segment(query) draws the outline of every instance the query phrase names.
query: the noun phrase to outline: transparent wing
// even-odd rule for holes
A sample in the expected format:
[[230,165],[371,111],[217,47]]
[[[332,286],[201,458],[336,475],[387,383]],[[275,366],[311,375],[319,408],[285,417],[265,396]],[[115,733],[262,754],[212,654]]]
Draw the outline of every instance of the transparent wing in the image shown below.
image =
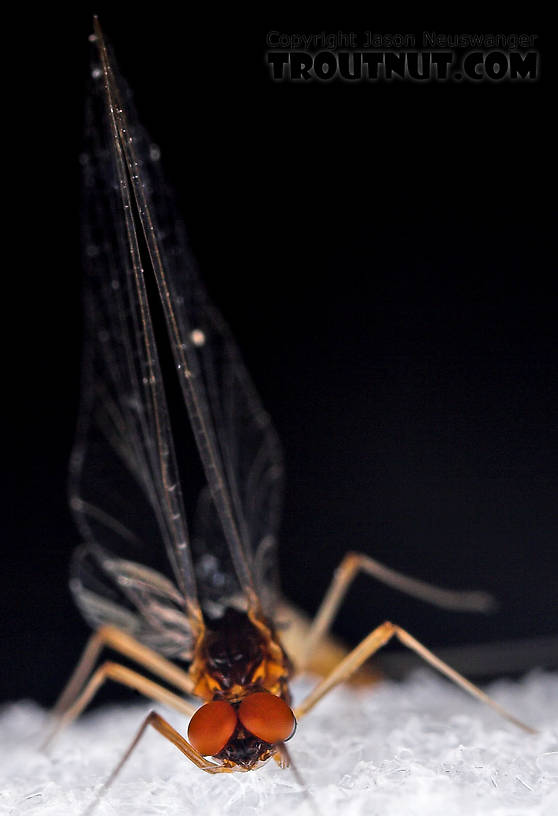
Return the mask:
[[192,656],[194,641],[191,622],[184,612],[184,597],[173,582],[158,572],[143,565],[117,557],[110,553],[97,547],[84,545],[76,551],[72,566],[71,588],[87,621],[96,629],[105,624],[115,625],[152,649],[169,658],[189,661]]
[[[133,213],[130,188],[117,134],[112,130],[107,98],[98,70],[93,70],[94,87],[87,114],[88,151],[82,157],[85,188],[85,241],[87,273],[85,287],[86,346],[80,420],[70,467],[71,505],[82,536],[89,546],[75,557],[71,586],[79,606],[91,623],[98,623],[94,607],[107,615],[109,608],[103,606],[98,572],[104,572],[104,586],[111,584],[126,596],[125,608],[147,621],[155,621],[155,609],[160,607],[163,576],[174,582],[176,593],[171,600],[176,606],[177,594],[182,598],[181,611],[189,635],[182,644],[186,651],[203,620],[198,602],[182,496],[161,373]],[[150,569],[161,572],[160,581],[144,580],[142,595],[132,592],[129,573],[116,571],[115,565],[138,561],[149,562]]]
[[[263,411],[226,324],[209,301],[195,269],[182,225],[175,218],[173,205],[160,174],[158,154],[136,119],[128,92],[109,60],[99,29],[97,33],[98,58],[92,72],[94,86],[88,111],[88,148],[82,159],[85,183],[86,313],[86,347],[80,421],[70,469],[71,506],[86,545],[77,551],[73,565],[71,586],[80,609],[93,626],[112,621],[164,654],[187,658],[202,617],[195,588],[208,611],[217,615],[225,603],[235,602],[270,615],[277,592],[275,550],[283,471],[280,447],[267,414]],[[151,314],[149,277],[154,271],[183,393],[208,487],[200,492],[195,528],[196,571],[193,567],[181,489]],[[147,285],[142,264],[148,254]]]
[[[153,149],[135,114],[128,90],[115,69],[97,23],[96,36],[113,131],[118,136],[120,153],[134,197],[137,215],[159,292],[181,389],[208,486],[210,524],[201,524],[195,538],[203,543],[204,556],[212,555],[214,562],[213,578],[220,575],[233,583],[232,590],[241,596],[252,612],[267,611],[274,596],[268,578],[271,569],[279,515],[283,472],[281,449],[269,418],[262,406],[241,360],[236,344],[221,316],[210,302],[197,274],[182,225],[175,217],[171,200],[161,175],[158,151]],[[205,596],[212,579],[205,580],[212,570],[198,569],[200,592]],[[207,496],[201,496],[200,503],[208,504]]]

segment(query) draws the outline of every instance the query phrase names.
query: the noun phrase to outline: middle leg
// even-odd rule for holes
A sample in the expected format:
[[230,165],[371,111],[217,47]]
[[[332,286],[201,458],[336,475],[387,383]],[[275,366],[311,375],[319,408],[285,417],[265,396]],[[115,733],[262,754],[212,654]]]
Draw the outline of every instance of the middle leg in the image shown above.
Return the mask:
[[170,661],[141,643],[132,636],[115,626],[111,625],[104,625],[91,635],[74,671],[62,692],[52,711],[52,716],[55,720],[62,716],[76,698],[90,674],[103,648],[111,648],[123,655],[138,663],[185,693],[191,693],[193,686],[192,682],[188,674]]
[[536,733],[535,729],[525,724],[510,713],[476,686],[441,660],[405,630],[387,620],[375,629],[342,660],[331,673],[318,684],[294,711],[297,720],[302,717],[325,695],[338,684],[348,679],[365,661],[386,644],[395,636],[404,645],[416,652],[420,657],[470,694],[485,703],[502,716],[529,733]]
[[84,709],[107,679],[112,680],[136,690],[150,699],[169,705],[187,716],[192,716],[197,707],[155,682],[123,665],[107,661],[94,672],[81,694],[77,698],[55,722],[44,743],[44,748],[48,745],[58,732],[71,723]]

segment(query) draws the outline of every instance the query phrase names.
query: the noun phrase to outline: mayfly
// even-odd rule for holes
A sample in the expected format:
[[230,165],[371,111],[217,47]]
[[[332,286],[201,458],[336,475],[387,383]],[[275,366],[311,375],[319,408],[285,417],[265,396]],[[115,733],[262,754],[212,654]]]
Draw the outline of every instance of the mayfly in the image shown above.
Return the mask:
[[[447,677],[521,727],[530,730],[438,658],[401,627],[386,621],[373,630],[356,648],[336,659],[306,698],[293,708],[288,684],[296,671],[315,665],[334,618],[355,575],[361,571],[416,596],[445,607],[480,611],[490,602],[484,594],[446,591],[396,573],[363,554],[350,553],[342,560],[318,612],[300,640],[287,651],[277,625],[278,591],[274,573],[283,471],[280,444],[245,369],[231,332],[205,293],[160,171],[159,153],[139,123],[128,90],[117,70],[97,20],[94,21],[92,91],[88,112],[88,151],[83,157],[86,198],[85,248],[87,275],[85,295],[87,335],[81,416],[70,469],[71,506],[84,542],[73,559],[71,589],[80,610],[95,631],[56,706],[51,736],[79,715],[107,679],[123,684],[190,717],[186,737],[154,710],[146,718],[105,787],[110,784],[148,727],[154,728],[201,770],[211,774],[253,770],[272,758],[283,766],[291,764],[285,743],[293,736],[297,723],[335,686],[350,678],[371,655],[395,637]],[[162,342],[155,337],[157,325],[163,324],[204,479],[190,535],[163,380]],[[135,669],[112,660],[94,667],[105,646],[167,684],[162,685]]]

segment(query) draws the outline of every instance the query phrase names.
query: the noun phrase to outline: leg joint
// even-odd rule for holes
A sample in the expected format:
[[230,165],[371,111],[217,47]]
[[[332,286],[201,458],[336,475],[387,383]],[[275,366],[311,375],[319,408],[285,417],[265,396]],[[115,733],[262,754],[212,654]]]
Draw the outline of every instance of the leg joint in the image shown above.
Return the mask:
[[344,556],[334,573],[336,583],[340,581],[344,584],[348,584],[353,578],[361,566],[362,560],[362,556],[360,553],[353,551],[348,551]]
[[116,672],[122,665],[110,660],[106,660],[95,670],[95,675],[110,675]]
[[355,551],[347,551],[344,556],[341,563],[346,568],[356,569],[359,565],[362,559],[362,555]]

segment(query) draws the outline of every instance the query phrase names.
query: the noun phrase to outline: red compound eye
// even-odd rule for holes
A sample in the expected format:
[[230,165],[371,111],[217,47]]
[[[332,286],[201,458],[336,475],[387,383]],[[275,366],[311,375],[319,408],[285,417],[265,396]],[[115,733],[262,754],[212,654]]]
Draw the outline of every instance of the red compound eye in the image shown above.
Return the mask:
[[238,717],[243,726],[251,733],[263,741],[272,744],[289,739],[294,733],[296,726],[296,721],[293,713],[289,706],[280,698],[268,692],[256,692],[245,697],[240,704],[238,711]]
[[190,721],[188,729],[188,739],[192,746],[203,756],[215,756],[224,748],[234,732],[237,725],[237,717],[234,709],[227,701],[213,701],[203,705],[195,712]]

